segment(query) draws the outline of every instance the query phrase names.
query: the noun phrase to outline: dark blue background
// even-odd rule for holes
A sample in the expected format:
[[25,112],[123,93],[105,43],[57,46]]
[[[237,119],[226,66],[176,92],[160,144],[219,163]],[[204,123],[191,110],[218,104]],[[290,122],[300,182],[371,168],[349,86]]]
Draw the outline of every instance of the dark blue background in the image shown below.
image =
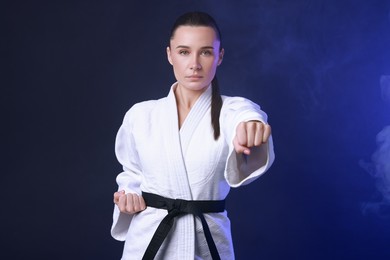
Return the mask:
[[[215,17],[221,27],[226,55],[218,74],[223,94],[247,97],[260,104],[269,116],[275,142],[276,162],[268,173],[252,184],[232,191],[228,201],[237,259],[390,259],[390,168],[378,168],[372,156],[381,144],[376,144],[376,135],[390,123],[390,84],[386,77],[390,75],[390,2],[377,0],[315,1],[304,0],[288,1],[182,1],[9,1],[0,5],[3,29],[1,39],[1,151],[1,259],[120,259],[123,244],[112,239],[109,233],[112,214],[112,194],[116,188],[115,178],[121,169],[114,156],[114,139],[125,112],[134,102],[166,96],[174,77],[165,53],[170,27],[177,16],[188,10],[205,10]],[[382,147],[384,161],[390,161],[389,131],[386,132],[387,146]]]

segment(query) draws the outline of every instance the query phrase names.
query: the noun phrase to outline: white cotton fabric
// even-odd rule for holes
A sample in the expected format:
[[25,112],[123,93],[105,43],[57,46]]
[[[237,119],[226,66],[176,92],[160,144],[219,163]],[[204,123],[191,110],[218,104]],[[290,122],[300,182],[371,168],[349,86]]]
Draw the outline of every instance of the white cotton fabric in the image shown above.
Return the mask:
[[[123,172],[117,176],[118,190],[139,194],[143,191],[160,195],[167,198],[191,200],[221,200],[225,199],[231,187],[237,187],[251,182],[264,173],[273,164],[274,156],[272,137],[267,143],[251,151],[251,155],[246,157],[235,153],[232,142],[235,135],[236,126],[242,121],[259,120],[266,123],[268,118],[259,106],[245,98],[222,96],[223,102],[220,118],[221,135],[217,141],[214,140],[210,114],[211,104],[211,86],[199,97],[179,130],[176,102],[174,92],[176,82],[172,87],[167,97],[157,100],[142,102],[134,105],[126,114],[117,135],[115,149],[118,160],[123,166]],[[120,213],[115,205],[111,233],[114,238],[125,242],[122,259],[141,259],[158,225],[167,214],[166,210],[149,207],[142,212],[132,215]],[[211,259],[200,221],[192,215],[186,215],[175,219],[174,226],[157,254],[156,259],[182,260]],[[206,213],[205,217],[208,223],[217,248],[222,259],[234,259],[234,254],[230,228],[230,222],[226,211],[221,213]]]

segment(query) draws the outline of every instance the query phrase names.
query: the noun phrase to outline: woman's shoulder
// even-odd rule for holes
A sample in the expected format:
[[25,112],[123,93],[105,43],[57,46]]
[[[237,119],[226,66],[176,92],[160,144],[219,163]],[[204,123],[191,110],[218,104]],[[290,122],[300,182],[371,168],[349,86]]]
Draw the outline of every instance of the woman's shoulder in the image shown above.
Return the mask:
[[160,100],[152,100],[142,101],[135,104],[126,112],[124,119],[124,121],[128,121],[127,122],[141,119],[145,119],[148,118],[151,113],[158,105],[161,101],[163,99],[158,99]]
[[158,100],[149,100],[145,101],[139,102],[135,104],[129,109],[128,113],[144,113],[154,108],[158,102]]

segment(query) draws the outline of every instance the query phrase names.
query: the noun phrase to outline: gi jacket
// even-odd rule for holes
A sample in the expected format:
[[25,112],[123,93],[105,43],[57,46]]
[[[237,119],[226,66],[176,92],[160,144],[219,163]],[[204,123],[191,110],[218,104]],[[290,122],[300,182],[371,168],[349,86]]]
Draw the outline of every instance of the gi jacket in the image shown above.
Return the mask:
[[[274,156],[272,137],[266,144],[251,149],[251,156],[237,155],[234,150],[233,141],[237,125],[243,121],[258,120],[266,123],[267,117],[259,106],[245,98],[222,96],[223,102],[220,117],[221,134],[218,140],[214,140],[211,122],[211,86],[200,96],[179,129],[178,116],[174,92],[177,82],[172,87],[167,97],[161,99],[142,102],[134,105],[126,114],[116,137],[116,153],[118,160],[123,166],[123,172],[117,176],[118,190],[139,194],[143,191],[174,199],[197,200],[221,200],[225,199],[231,187],[237,187],[251,182],[264,173],[273,164]],[[141,259],[158,225],[167,214],[166,210],[149,207],[142,212],[132,215],[120,213],[115,205],[111,233],[114,238],[125,242],[123,259]],[[156,259],[182,260],[211,259],[200,221],[192,215],[185,215],[176,219],[174,226],[157,254]],[[206,213],[205,217],[220,255],[222,259],[234,259],[234,254],[229,221],[226,211],[219,213]]]

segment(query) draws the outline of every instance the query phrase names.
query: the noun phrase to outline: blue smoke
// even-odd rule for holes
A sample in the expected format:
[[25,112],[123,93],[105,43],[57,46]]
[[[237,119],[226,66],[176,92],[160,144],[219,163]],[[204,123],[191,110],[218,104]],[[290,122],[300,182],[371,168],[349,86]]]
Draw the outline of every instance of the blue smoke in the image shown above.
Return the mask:
[[[366,170],[375,180],[377,190],[380,196],[380,200],[375,202],[368,202],[364,203],[362,208],[364,214],[371,212],[377,213],[380,217],[390,217],[390,125],[387,125],[376,135],[377,149],[372,155],[370,164],[360,160],[360,166]],[[384,101],[390,102],[390,75],[385,75],[380,77],[381,96]]]

